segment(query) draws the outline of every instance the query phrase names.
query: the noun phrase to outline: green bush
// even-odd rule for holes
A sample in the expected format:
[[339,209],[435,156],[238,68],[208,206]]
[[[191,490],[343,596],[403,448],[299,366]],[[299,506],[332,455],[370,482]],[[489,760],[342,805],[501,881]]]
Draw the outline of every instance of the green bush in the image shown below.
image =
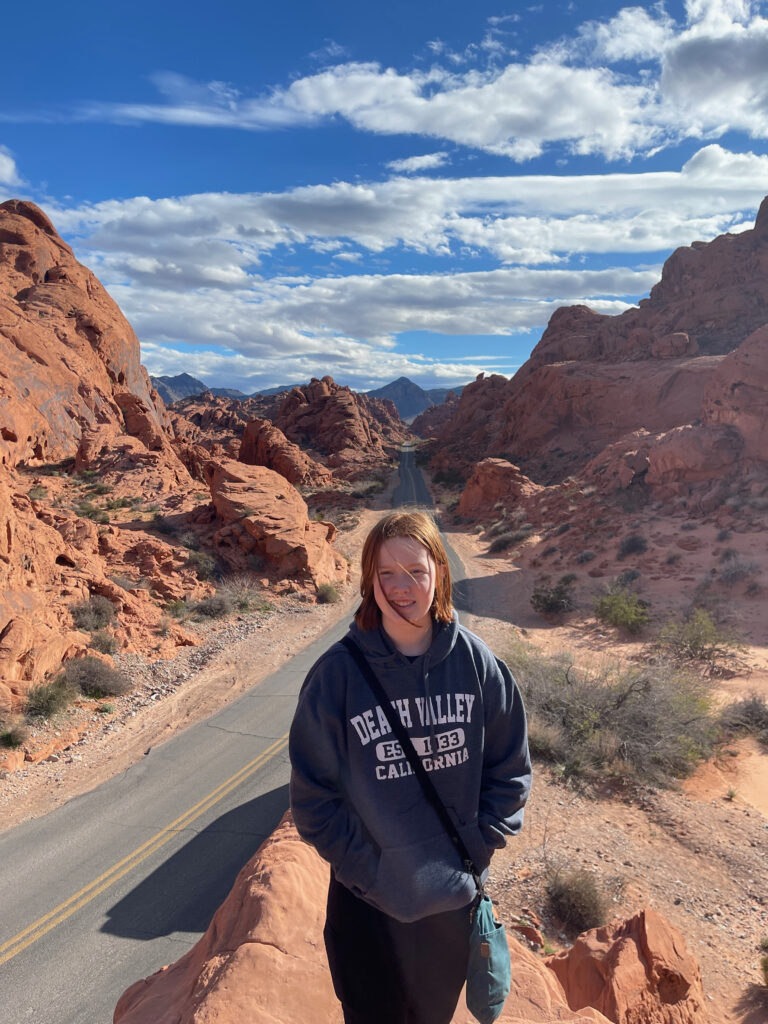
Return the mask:
[[98,699],[109,696],[117,696],[130,692],[131,682],[125,674],[111,667],[101,660],[91,656],[67,661],[58,680],[62,686],[81,692],[86,697]]
[[109,523],[109,516],[105,510],[96,506],[89,502],[81,502],[75,507],[74,511],[78,516],[89,519],[94,522],[102,524]]
[[115,608],[111,601],[102,595],[92,595],[91,597],[70,607],[71,616],[76,627],[82,630],[93,632],[102,629],[114,621],[115,617]]
[[153,526],[163,535],[171,536],[177,532],[177,528],[173,522],[167,517],[156,511],[153,518]]
[[699,674],[689,673],[665,663],[640,667],[606,666],[589,673],[575,669],[570,656],[544,657],[519,644],[505,658],[519,684],[528,713],[541,737],[543,725],[552,729],[540,740],[542,756],[556,764],[563,778],[588,781],[608,775],[660,784],[689,775],[713,749],[718,735],[718,724],[712,709],[707,683]]
[[178,539],[179,543],[191,550],[198,550],[200,546],[200,539],[194,531],[186,530],[179,534]]
[[552,873],[547,884],[547,892],[552,908],[568,930],[579,933],[605,924],[608,914],[609,900],[599,887],[594,874],[582,868],[567,871],[562,869]]
[[232,614],[233,610],[233,604],[230,598],[225,594],[217,593],[196,603],[194,607],[195,613],[211,618],[220,618]]
[[169,615],[177,619],[183,619],[187,617],[191,610],[190,604],[186,601],[182,599],[172,599],[162,606],[163,610]]
[[573,609],[575,605],[575,600],[573,592],[573,585],[576,577],[572,574],[566,574],[556,583],[551,585],[543,581],[534,589],[530,601],[532,608],[538,613],[543,615],[564,613]]
[[188,556],[186,566],[193,569],[198,580],[203,581],[208,581],[216,574],[217,566],[215,559],[206,552],[190,550]]
[[592,550],[588,549],[580,552],[576,557],[576,562],[579,564],[584,564],[595,559],[596,553]]
[[65,708],[73,701],[75,694],[73,689],[61,680],[58,679],[48,683],[43,683],[31,688],[26,695],[26,713],[28,717],[51,719]]
[[0,726],[0,746],[12,749],[16,749],[22,746],[26,740],[29,732],[23,722],[19,721],[3,722]]
[[623,538],[619,545],[617,553],[617,559],[622,560],[631,554],[640,554],[645,552],[648,547],[648,542],[641,534],[629,534]]
[[325,583],[317,586],[317,601],[321,604],[333,604],[338,603],[341,599],[338,589],[333,584]]
[[44,499],[48,496],[48,492],[47,488],[38,484],[32,486],[28,492],[28,497],[32,500],[38,501]]
[[741,648],[739,641],[727,630],[718,626],[706,609],[698,607],[683,621],[669,621],[662,627],[654,644],[654,648],[663,656],[678,663],[695,662],[703,664],[711,671],[721,671],[725,666]]
[[119,510],[124,508],[128,508],[132,506],[132,502],[130,498],[123,496],[111,499],[105,503],[105,507],[110,510],[113,511]]
[[115,709],[113,704],[109,703],[104,703],[99,705],[95,708],[96,712],[102,714],[110,714],[114,713]]
[[622,588],[616,588],[596,598],[594,605],[594,615],[600,621],[608,623],[633,635],[639,634],[649,621],[648,603],[632,593]]
[[102,653],[113,655],[117,649],[117,640],[105,630],[100,630],[92,633],[89,647]]
[[756,737],[764,747],[768,747],[768,701],[763,697],[754,693],[730,704],[721,709],[720,716],[720,726],[725,738],[741,735],[751,735]]

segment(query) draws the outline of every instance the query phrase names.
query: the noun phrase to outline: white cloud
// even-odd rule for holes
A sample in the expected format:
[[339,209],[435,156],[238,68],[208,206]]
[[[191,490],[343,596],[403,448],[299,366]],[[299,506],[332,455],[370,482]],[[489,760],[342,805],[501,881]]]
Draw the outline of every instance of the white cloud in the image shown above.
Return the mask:
[[418,155],[406,158],[389,161],[385,166],[397,173],[412,173],[441,166],[445,164],[448,158],[448,153],[443,151],[428,154]]
[[19,176],[15,160],[11,152],[4,146],[0,145],[0,185],[11,186],[18,186],[24,184],[20,176]]
[[628,7],[620,10],[616,16],[605,22],[589,22],[579,29],[582,40],[592,46],[595,58],[612,63],[624,60],[644,60],[660,58],[673,35],[673,22],[662,8],[651,11],[641,7]]

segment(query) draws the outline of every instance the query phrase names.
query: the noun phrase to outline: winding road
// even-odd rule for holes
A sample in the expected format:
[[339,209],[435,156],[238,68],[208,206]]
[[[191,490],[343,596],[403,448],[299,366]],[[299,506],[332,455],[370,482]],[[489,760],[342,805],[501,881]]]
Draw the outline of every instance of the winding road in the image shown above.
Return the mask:
[[[130,769],[52,812],[0,835],[0,1019],[5,1024],[111,1024],[115,1001],[130,983],[177,959],[197,941],[230,888],[238,872],[273,829],[288,806],[288,732],[300,686],[309,668],[325,649],[347,632],[345,618],[254,688],[215,715],[154,749]],[[430,494],[415,463],[413,445],[404,445],[393,505],[432,506]],[[464,575],[459,559],[449,550],[452,572],[458,581]],[[463,605],[461,583],[454,589],[458,608]]]

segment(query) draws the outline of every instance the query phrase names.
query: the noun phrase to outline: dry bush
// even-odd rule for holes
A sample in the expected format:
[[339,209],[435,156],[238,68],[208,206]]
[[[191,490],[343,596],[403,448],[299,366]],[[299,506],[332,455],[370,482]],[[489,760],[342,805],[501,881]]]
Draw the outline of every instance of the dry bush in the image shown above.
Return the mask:
[[546,658],[519,644],[505,658],[519,684],[528,713],[536,722],[540,738],[542,724],[560,733],[559,739],[550,732],[541,756],[549,758],[566,780],[594,781],[607,776],[667,785],[672,779],[689,775],[713,750],[718,731],[706,682],[698,675],[687,673],[667,664],[636,666],[605,665],[591,672],[576,669],[568,653]]
[[68,661],[57,681],[72,690],[78,691],[87,697],[98,699],[108,696],[119,696],[130,691],[132,685],[126,675],[94,657],[87,656],[83,658]]
[[257,611],[264,612],[272,610],[273,606],[264,596],[263,590],[257,578],[248,572],[232,574],[226,577],[216,592],[230,600],[235,609],[241,612],[248,612]]
[[59,679],[47,683],[43,683],[31,688],[26,695],[26,714],[28,718],[52,718],[67,707],[73,700],[75,696],[75,690]]
[[70,612],[75,626],[79,629],[90,632],[100,630],[114,621],[115,617],[115,608],[111,601],[102,595],[92,595],[91,597],[72,606]]
[[333,604],[337,603],[341,600],[341,596],[336,586],[330,583],[322,583],[317,588],[317,599],[319,604]]
[[232,614],[234,610],[234,605],[232,601],[226,594],[221,593],[217,593],[196,603],[194,607],[194,613],[210,618],[221,618]]
[[12,749],[17,749],[23,745],[26,740],[28,735],[28,731],[22,719],[14,719],[8,720],[4,720],[0,722],[0,746]]
[[552,908],[569,931],[579,933],[603,925],[608,918],[609,900],[607,894],[602,891],[594,874],[583,868],[568,870],[560,868],[552,872],[547,883],[547,891]]
[[688,663],[698,663],[705,667],[710,674],[721,674],[726,670],[742,647],[741,643],[731,632],[717,624],[708,611],[700,607],[695,607],[686,618],[680,621],[670,620],[661,628],[657,637],[650,647],[651,653],[679,664]]

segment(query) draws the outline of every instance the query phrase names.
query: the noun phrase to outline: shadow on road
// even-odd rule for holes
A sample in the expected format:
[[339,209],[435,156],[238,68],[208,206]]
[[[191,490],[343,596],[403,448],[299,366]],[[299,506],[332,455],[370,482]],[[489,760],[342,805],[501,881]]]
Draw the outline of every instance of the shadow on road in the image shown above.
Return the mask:
[[133,939],[148,940],[175,932],[204,932],[216,910],[228,894],[238,873],[276,826],[289,805],[288,786],[284,785],[233,809],[217,819],[200,832],[109,910],[102,932]]
[[520,625],[520,616],[512,614],[512,609],[501,605],[498,595],[500,590],[506,589],[499,585],[503,576],[520,575],[513,573],[504,573],[491,576],[459,580],[453,584],[453,603],[458,611],[495,619],[504,622]]

